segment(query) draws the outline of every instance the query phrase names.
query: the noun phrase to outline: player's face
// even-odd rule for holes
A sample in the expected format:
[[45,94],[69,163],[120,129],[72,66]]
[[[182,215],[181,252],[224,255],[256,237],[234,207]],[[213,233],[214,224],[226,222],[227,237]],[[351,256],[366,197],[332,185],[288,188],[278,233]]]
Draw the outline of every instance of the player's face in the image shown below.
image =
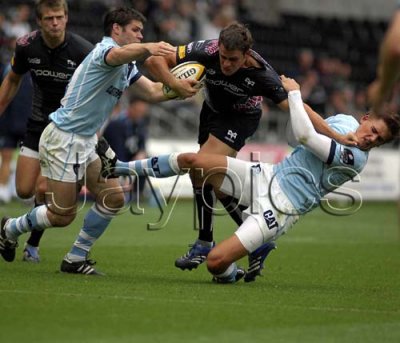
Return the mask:
[[64,9],[55,10],[46,7],[42,7],[42,17],[39,19],[37,19],[38,24],[42,30],[42,34],[47,38],[51,40],[60,39],[64,39],[65,32],[68,19],[68,16],[65,14]]
[[143,24],[139,21],[134,20],[127,25],[123,27],[122,26],[117,39],[120,41],[116,42],[121,46],[128,44],[135,43],[139,43],[142,41],[143,37],[142,30],[143,32]]
[[222,73],[227,76],[233,75],[235,73],[245,64],[246,58],[246,54],[239,50],[227,50],[222,43],[219,46],[219,53],[220,65]]
[[391,139],[391,133],[383,119],[377,118],[366,115],[361,118],[361,123],[359,127],[356,132],[358,140],[358,147],[363,150],[368,150],[372,148],[383,144]]

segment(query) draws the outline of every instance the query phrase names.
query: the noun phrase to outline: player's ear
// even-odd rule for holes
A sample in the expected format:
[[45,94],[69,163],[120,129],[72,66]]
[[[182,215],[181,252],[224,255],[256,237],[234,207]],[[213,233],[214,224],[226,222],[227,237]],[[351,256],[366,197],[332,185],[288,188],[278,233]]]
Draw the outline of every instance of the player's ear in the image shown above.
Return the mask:
[[369,120],[370,116],[369,113],[367,113],[363,115],[360,119],[360,123],[364,122],[365,121]]

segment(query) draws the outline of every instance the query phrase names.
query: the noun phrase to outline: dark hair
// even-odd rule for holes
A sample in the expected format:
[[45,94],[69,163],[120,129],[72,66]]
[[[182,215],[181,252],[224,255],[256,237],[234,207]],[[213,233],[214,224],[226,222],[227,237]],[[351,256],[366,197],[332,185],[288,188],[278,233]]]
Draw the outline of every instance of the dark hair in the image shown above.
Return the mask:
[[252,35],[249,29],[243,24],[235,22],[229,25],[222,29],[219,36],[219,40],[218,44],[220,45],[222,44],[226,49],[230,51],[235,50],[239,50],[244,53],[251,49],[253,44],[253,40]]
[[35,4],[35,9],[36,17],[39,19],[43,18],[42,17],[42,13],[43,7],[47,7],[52,9],[53,10],[63,9],[65,13],[65,15],[68,15],[68,6],[66,0],[37,0]]
[[400,118],[399,114],[395,113],[388,113],[390,114],[385,114],[381,116],[380,116],[387,126],[392,136],[390,140],[399,137],[400,131]]
[[110,36],[112,31],[113,24],[117,24],[123,27],[129,24],[132,20],[136,20],[145,23],[146,19],[141,13],[136,10],[132,8],[126,7],[122,7],[111,11],[107,13],[104,19],[103,29],[105,36]]

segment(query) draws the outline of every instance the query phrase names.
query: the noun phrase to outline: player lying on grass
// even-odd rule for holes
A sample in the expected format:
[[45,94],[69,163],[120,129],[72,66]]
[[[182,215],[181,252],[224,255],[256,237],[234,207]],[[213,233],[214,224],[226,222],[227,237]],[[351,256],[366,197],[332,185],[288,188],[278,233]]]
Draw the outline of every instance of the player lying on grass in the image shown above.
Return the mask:
[[[246,162],[223,156],[190,153],[162,155],[138,161],[124,162],[118,161],[99,147],[98,151],[104,165],[114,165],[112,172],[118,175],[132,174],[137,175],[145,175],[150,172],[157,177],[167,177],[179,174],[182,169],[203,170],[206,182],[221,191],[239,198],[241,203],[249,207],[244,214],[244,221],[235,234],[212,249],[207,259],[207,266],[217,282],[228,283],[234,282],[244,276],[244,271],[236,266],[235,261],[249,253],[253,261],[259,262],[261,269],[263,256],[262,244],[275,239],[287,231],[296,222],[299,217],[317,206],[323,197],[347,181],[353,179],[364,167],[368,158],[368,151],[391,140],[399,134],[400,120],[398,114],[388,114],[378,117],[364,115],[358,124],[357,119],[347,115],[337,115],[327,119],[328,124],[334,129],[342,133],[354,131],[358,141],[358,147],[346,147],[316,132],[305,112],[298,84],[293,80],[282,76],[282,82],[289,95],[291,136],[296,139],[291,144],[298,144],[292,154],[280,163],[276,164]],[[254,269],[245,276],[245,280],[252,281],[260,270]],[[7,244],[7,231],[2,225],[0,239]]]
[[263,248],[267,242],[274,240],[288,231],[298,219],[302,215],[317,207],[324,196],[359,174],[367,163],[369,150],[390,141],[399,134],[400,118],[397,114],[387,114],[380,116],[365,114],[359,122],[352,116],[341,114],[330,117],[326,120],[330,127],[342,134],[354,132],[358,142],[357,148],[344,146],[329,138],[316,132],[303,106],[299,85],[292,79],[281,76],[284,88],[289,92],[290,117],[289,128],[289,143],[296,147],[291,155],[278,164],[258,163],[247,162],[220,155],[187,153],[163,155],[147,159],[129,162],[118,161],[114,155],[112,162],[106,156],[113,156],[106,146],[99,145],[97,150],[104,164],[116,166],[110,172],[118,175],[135,174],[142,175],[148,173],[157,177],[166,177],[178,174],[187,168],[192,171],[203,170],[205,183],[210,184],[216,189],[240,199],[240,203],[249,207],[244,213],[244,222],[231,237],[217,245],[212,249],[207,258],[207,266],[217,282],[228,283],[234,282],[243,277],[244,271],[236,266],[235,261],[249,254],[252,267],[245,276],[245,281],[253,281],[262,267],[266,252]]

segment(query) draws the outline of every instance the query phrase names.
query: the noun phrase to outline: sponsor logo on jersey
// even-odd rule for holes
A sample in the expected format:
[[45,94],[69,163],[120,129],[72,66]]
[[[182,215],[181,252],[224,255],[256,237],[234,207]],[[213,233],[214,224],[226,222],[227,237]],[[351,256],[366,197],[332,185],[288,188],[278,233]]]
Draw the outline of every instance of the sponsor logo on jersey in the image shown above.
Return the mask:
[[122,96],[123,92],[117,88],[113,86],[111,86],[105,91],[109,94],[117,98],[118,99]]
[[72,75],[73,74],[68,74],[66,73],[49,70],[43,69],[33,69],[32,67],[31,71],[38,77],[42,76],[47,77],[51,77],[54,79],[65,80],[69,80]]
[[40,58],[28,58],[28,62],[32,64],[40,64],[41,62]]
[[215,75],[216,73],[216,71],[215,70],[210,68],[211,69],[207,69],[206,72],[211,75]]
[[231,144],[232,142],[233,144],[237,137],[237,132],[233,132],[232,130],[228,130],[226,135],[225,138],[227,140],[231,142]]
[[213,40],[206,46],[205,51],[208,55],[213,55],[215,54],[219,51],[218,40]]
[[222,86],[228,91],[235,94],[242,95],[243,91],[243,89],[235,85],[223,80],[213,80],[207,79],[207,82],[215,86]]
[[248,98],[245,103],[242,103],[234,104],[233,107],[236,111],[244,111],[253,110],[261,107],[261,105],[263,98],[262,96],[254,96],[249,98]]
[[178,49],[178,55],[180,59],[182,59],[186,56],[185,47],[186,46],[179,46]]
[[249,87],[253,87],[255,84],[254,80],[253,82],[249,77],[246,77],[244,81],[245,81],[246,85]]
[[350,149],[346,148],[343,148],[340,155],[340,161],[345,164],[349,165],[354,166],[354,157],[353,153]]
[[67,61],[68,67],[73,68],[75,68],[77,64],[77,63],[69,59],[67,59]]

